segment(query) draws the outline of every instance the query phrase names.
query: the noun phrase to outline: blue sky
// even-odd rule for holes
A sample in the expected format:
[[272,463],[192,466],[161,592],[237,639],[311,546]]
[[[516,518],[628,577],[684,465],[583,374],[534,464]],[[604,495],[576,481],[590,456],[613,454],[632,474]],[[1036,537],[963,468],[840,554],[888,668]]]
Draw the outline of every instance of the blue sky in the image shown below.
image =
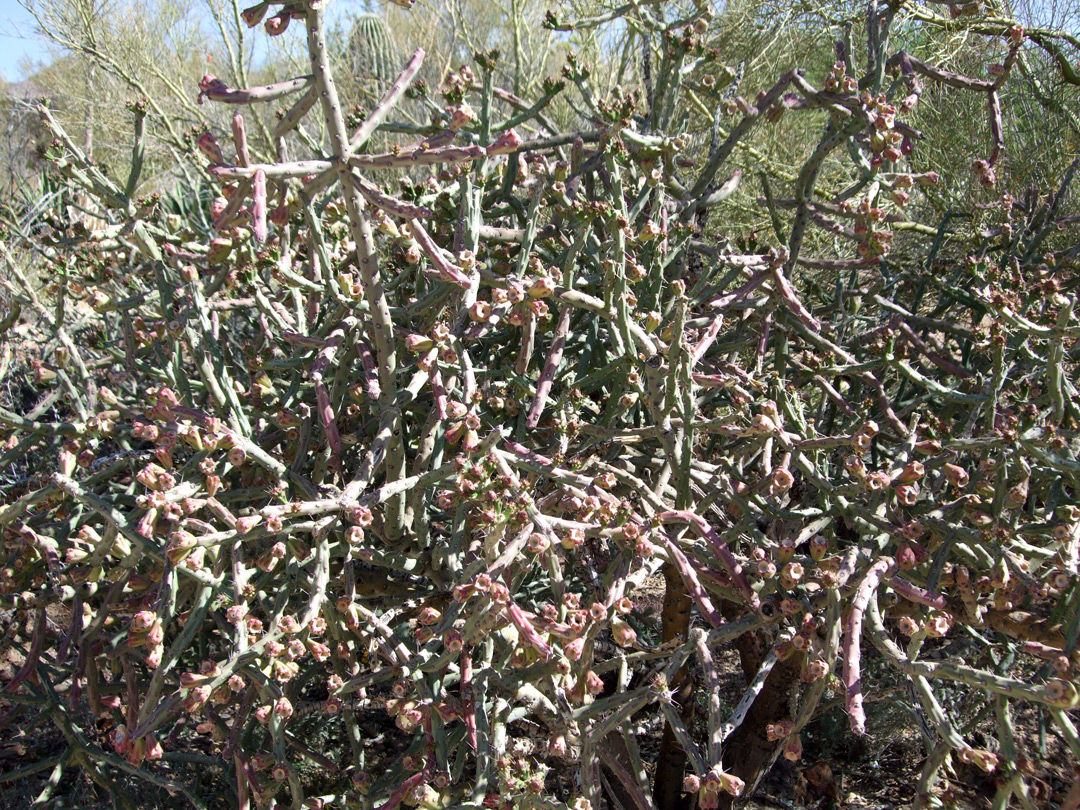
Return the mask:
[[[28,59],[39,64],[47,64],[50,60],[49,48],[35,33],[33,19],[16,0],[0,0],[0,75],[6,82],[16,82],[27,78],[28,72],[23,66]],[[346,14],[372,10],[373,3],[366,0],[339,0],[330,6],[328,17],[336,22]],[[254,40],[257,48],[266,46],[267,37],[257,35]]]
[[19,64],[27,58],[41,62],[48,62],[48,52],[44,43],[36,39],[31,18],[16,0],[0,0],[0,75],[7,81],[18,81],[26,78],[26,73]]
[[[0,77],[9,82],[21,81],[27,77],[27,71],[24,66],[29,59],[32,63],[45,64],[50,60],[49,48],[34,32],[33,19],[16,0],[0,0]],[[374,10],[383,4],[375,0],[338,0],[330,6],[330,19],[335,20],[348,13]],[[1054,21],[1073,32],[1080,28],[1080,19],[1067,19]],[[1028,5],[1043,12],[1054,5],[1048,0],[1029,0]],[[265,37],[257,37],[255,41],[264,46]]]

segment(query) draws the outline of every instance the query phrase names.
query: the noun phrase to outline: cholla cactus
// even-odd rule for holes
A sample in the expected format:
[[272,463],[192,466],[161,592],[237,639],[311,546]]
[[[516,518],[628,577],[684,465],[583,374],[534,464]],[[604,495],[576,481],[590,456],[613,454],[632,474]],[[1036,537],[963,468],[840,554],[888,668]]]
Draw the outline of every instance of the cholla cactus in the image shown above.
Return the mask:
[[[364,116],[346,116],[335,86],[323,2],[263,3],[242,13],[272,35],[303,26],[311,73],[267,87],[232,88],[209,74],[193,91],[207,104],[285,104],[271,145],[250,144],[242,116],[233,117],[233,144],[209,129],[195,140],[218,191],[211,223],[172,222],[93,165],[54,121],[56,170],[116,214],[109,228],[47,248],[69,254],[64,295],[86,295],[94,335],[62,305],[46,309],[3,245],[44,346],[36,377],[56,414],[0,412],[5,458],[32,457],[43,474],[4,492],[0,594],[26,644],[26,662],[4,687],[41,720],[54,720],[96,785],[113,765],[199,805],[197,790],[157,763],[193,729],[226,761],[241,807],[365,802],[377,806],[604,807],[606,790],[627,806],[675,806],[684,791],[708,808],[748,796],[775,757],[800,761],[828,689],[841,690],[855,735],[873,726],[866,696],[902,677],[933,751],[919,778],[917,802],[925,803],[950,758],[989,770],[1016,759],[1011,707],[1037,705],[1078,757],[1075,635],[1080,511],[1073,503],[1078,481],[1073,218],[1062,211],[1075,162],[1040,208],[1000,196],[1005,138],[999,96],[1021,54],[1024,33],[987,23],[1004,56],[992,80],[968,78],[887,48],[892,13],[869,20],[868,70],[837,60],[819,89],[796,67],[753,96],[722,97],[716,84],[706,11],[666,24],[638,5],[553,27],[593,27],[625,15],[664,46],[645,110],[632,92],[601,98],[577,56],[534,104],[498,87],[497,54],[484,52],[447,78],[440,101],[416,85],[425,55],[419,50],[394,79],[385,25],[363,16],[353,33],[386,93]],[[913,118],[926,78],[985,100],[991,149],[977,164],[978,222],[956,232],[926,204],[939,179],[917,169],[923,132]],[[705,230],[708,214],[736,196],[754,206],[750,175],[733,165],[756,133],[804,115],[821,137],[779,195],[766,183],[761,201],[777,240],[738,251]],[[992,710],[999,752],[973,747],[942,707],[943,682]],[[704,98],[719,110],[711,149],[662,128]],[[749,687],[724,710],[714,654],[725,644],[738,647]],[[627,736],[648,717],[665,728],[659,756],[649,767]],[[934,654],[964,632],[1004,654],[960,662]],[[577,130],[557,131],[543,111],[562,92],[587,114]],[[107,750],[71,722],[83,706],[116,726]],[[638,588],[659,573],[666,589],[660,621],[643,610]],[[70,602],[72,623],[52,650],[51,606]],[[1002,782],[999,807],[1028,789],[1019,769]],[[327,135],[319,150],[294,133],[307,116]],[[374,761],[373,725],[403,753]],[[412,95],[422,106],[424,127],[397,116]],[[391,149],[373,152],[374,133],[406,133]],[[688,722],[697,685],[707,720]],[[547,777],[572,769],[572,789]],[[948,258],[948,279],[926,274]],[[342,729],[308,742],[316,726]]]

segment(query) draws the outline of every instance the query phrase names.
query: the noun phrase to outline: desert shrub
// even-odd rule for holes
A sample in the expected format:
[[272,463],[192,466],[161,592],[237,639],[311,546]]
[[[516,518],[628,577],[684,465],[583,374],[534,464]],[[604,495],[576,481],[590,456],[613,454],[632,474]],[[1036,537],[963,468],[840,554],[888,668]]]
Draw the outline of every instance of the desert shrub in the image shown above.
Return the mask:
[[[33,240],[11,227],[1,252],[14,314],[6,319],[29,392],[1,408],[2,466],[22,465],[2,486],[4,646],[20,654],[4,685],[0,726],[54,727],[60,751],[0,775],[8,783],[53,769],[38,801],[49,801],[67,770],[84,773],[83,791],[135,807],[135,791],[154,789],[157,803],[259,807],[714,807],[749,794],[777,757],[801,758],[803,730],[835,696],[844,703],[854,735],[866,733],[864,700],[887,688],[917,720],[926,751],[914,804],[934,807],[955,761],[998,773],[997,806],[1033,804],[1011,717],[1034,706],[1075,757],[1080,622],[1076,274],[1074,163],[1046,155],[1045,185],[1014,188],[1003,96],[1013,92],[1051,121],[1070,112],[1017,82],[1020,66],[1075,45],[1068,36],[954,8],[957,20],[872,3],[811,74],[792,64],[754,87],[711,46],[708,8],[644,3],[587,16],[548,15],[550,30],[632,36],[626,85],[597,94],[594,66],[576,55],[528,101],[496,84],[502,54],[481,50],[437,87],[417,80],[425,54],[418,50],[372,109],[343,105],[335,85],[322,4],[262,3],[242,13],[249,25],[305,27],[311,74],[241,90],[209,75],[193,90],[206,105],[282,107],[268,146],[259,153],[239,111],[194,139],[210,165],[169,197],[137,197],[147,103],[131,104],[137,130],[130,172],[102,172],[44,106],[54,177],[101,205],[101,223],[57,221]],[[958,29],[1001,56],[986,79],[920,57]],[[916,169],[940,127],[967,133],[975,164]],[[717,656],[734,644],[749,686],[732,706],[720,700]],[[658,612],[646,612],[640,593],[659,576],[665,592]],[[633,729],[663,727],[659,749],[642,745]],[[707,111],[707,126],[694,125],[687,105]]]

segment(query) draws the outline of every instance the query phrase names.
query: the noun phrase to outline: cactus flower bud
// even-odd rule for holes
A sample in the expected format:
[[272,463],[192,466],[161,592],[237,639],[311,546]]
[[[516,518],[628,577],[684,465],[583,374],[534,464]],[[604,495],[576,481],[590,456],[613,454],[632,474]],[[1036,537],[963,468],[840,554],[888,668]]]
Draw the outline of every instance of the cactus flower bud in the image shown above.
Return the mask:
[[773,471],[769,487],[770,494],[774,495],[788,491],[794,483],[794,478],[791,472],[785,467],[779,467]]
[[247,27],[252,28],[258,25],[262,20],[269,6],[268,2],[264,2],[244,9],[241,13],[242,18]]
[[120,724],[112,731],[112,744],[114,749],[118,754],[125,755],[132,749],[132,743],[126,725]]
[[190,555],[195,549],[197,545],[197,539],[192,535],[185,531],[181,530],[173,533],[169,536],[169,542],[166,550],[166,554],[169,559],[174,565],[178,565]]
[[420,612],[418,619],[419,624],[426,626],[430,626],[436,624],[441,620],[442,616],[440,611],[433,607],[425,606]]
[[767,724],[766,728],[767,738],[771,741],[775,741],[782,740],[790,736],[794,728],[794,723],[790,720],[782,720],[775,723]]
[[238,534],[246,534],[253,530],[262,520],[261,515],[251,515],[236,519],[235,529]]
[[448,127],[453,133],[467,126],[476,119],[476,114],[472,107],[465,102],[457,106],[453,106],[447,109],[447,113],[449,117]]
[[824,661],[817,659],[808,662],[805,666],[801,676],[801,680],[808,683],[818,680],[828,675],[829,667]]
[[204,131],[196,140],[196,145],[203,154],[212,164],[219,165],[225,162],[219,145],[214,135],[208,131]]
[[965,469],[957,465],[947,462],[944,466],[944,471],[946,478],[951,485],[959,489],[965,488],[969,481],[969,475]]
[[1047,701],[1057,708],[1070,710],[1080,706],[1080,695],[1075,684],[1063,679],[1051,679],[1045,686],[1044,691]]
[[784,758],[792,762],[798,761],[803,756],[803,746],[799,735],[794,735],[784,744],[783,753]]
[[192,713],[201,708],[209,699],[211,691],[209,686],[204,685],[193,687],[183,701],[183,707],[187,712]]
[[882,471],[876,471],[869,474],[866,479],[866,484],[870,491],[875,492],[884,490],[890,482],[888,474]]
[[264,25],[266,33],[270,36],[279,36],[285,32],[291,20],[291,14],[286,10],[267,19]]
[[951,626],[951,623],[948,617],[944,615],[938,615],[931,618],[925,625],[925,629],[928,636],[936,638],[944,637],[948,632]]
[[146,735],[146,742],[145,757],[149,760],[160,760],[163,756],[163,749],[160,743],[154,735],[151,733]]
[[492,313],[492,307],[487,301],[478,300],[469,308],[469,316],[472,321],[479,323],[485,323],[490,320]]
[[602,694],[604,690],[604,684],[597,673],[592,670],[587,670],[585,677],[585,685],[589,694],[595,696]]
[[612,633],[616,644],[622,647],[632,647],[636,642],[637,638],[636,633],[632,627],[627,623],[619,619],[612,619]]
[[524,142],[520,135],[513,128],[501,134],[494,142],[487,147],[487,154],[490,155],[508,154],[518,149]]
[[274,705],[274,714],[281,719],[286,720],[292,716],[293,712],[293,706],[287,697],[281,696]]

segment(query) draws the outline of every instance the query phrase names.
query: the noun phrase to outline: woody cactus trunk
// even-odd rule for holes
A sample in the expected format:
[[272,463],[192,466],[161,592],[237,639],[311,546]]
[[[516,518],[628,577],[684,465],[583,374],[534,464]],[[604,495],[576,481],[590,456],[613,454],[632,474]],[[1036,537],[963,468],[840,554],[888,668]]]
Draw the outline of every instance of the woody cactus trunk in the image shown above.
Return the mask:
[[[271,87],[235,88],[206,75],[197,91],[207,104],[285,104],[266,155],[248,144],[241,112],[234,115],[231,149],[210,129],[195,139],[220,190],[209,232],[136,196],[142,126],[125,186],[93,164],[44,107],[56,173],[97,200],[105,227],[52,233],[39,254],[59,281],[42,293],[28,279],[16,233],[2,247],[10,288],[41,344],[32,383],[47,404],[0,412],[4,467],[25,462],[27,474],[3,487],[0,593],[10,617],[4,643],[26,653],[0,694],[0,726],[54,724],[65,753],[0,774],[5,784],[51,769],[50,796],[76,768],[117,805],[135,806],[135,791],[158,791],[162,802],[209,807],[204,780],[218,779],[229,807],[617,807],[638,810],[725,806],[749,795],[778,756],[800,760],[803,730],[838,698],[858,735],[872,723],[865,702],[898,683],[926,750],[913,805],[931,807],[956,762],[999,772],[997,806],[1032,803],[1030,775],[1016,766],[1016,707],[1035,706],[1076,758],[1080,546],[1075,223],[1066,203],[1076,163],[1041,193],[1013,197],[997,183],[1007,144],[1000,99],[1019,60],[1053,36],[1000,21],[970,23],[1002,60],[991,81],[956,74],[889,47],[900,6],[868,5],[865,43],[842,42],[819,87],[794,66],[765,88],[741,91],[708,44],[710,10],[642,3],[576,21],[550,15],[549,27],[580,32],[626,18],[649,52],[648,87],[600,98],[576,57],[530,102],[497,87],[497,52],[480,52],[436,89],[421,80],[424,52],[416,52],[373,110],[344,110],[331,69],[324,2],[258,4],[242,17],[273,35],[304,25],[311,73]],[[968,209],[932,214],[947,191],[917,161],[926,133],[913,124],[927,84],[982,96],[988,116]],[[760,184],[742,169],[764,131],[802,115],[820,134],[790,174]],[[761,211],[775,232],[755,244],[724,240],[722,208],[736,197]],[[735,648],[747,678],[741,696],[722,694],[717,662]],[[715,118],[702,138],[675,131],[688,104]],[[989,710],[970,723],[945,705],[943,688]],[[579,129],[556,128],[548,109],[565,99],[582,114]],[[643,587],[663,577],[661,615],[644,611]],[[929,34],[946,24],[931,5],[911,12]]]

